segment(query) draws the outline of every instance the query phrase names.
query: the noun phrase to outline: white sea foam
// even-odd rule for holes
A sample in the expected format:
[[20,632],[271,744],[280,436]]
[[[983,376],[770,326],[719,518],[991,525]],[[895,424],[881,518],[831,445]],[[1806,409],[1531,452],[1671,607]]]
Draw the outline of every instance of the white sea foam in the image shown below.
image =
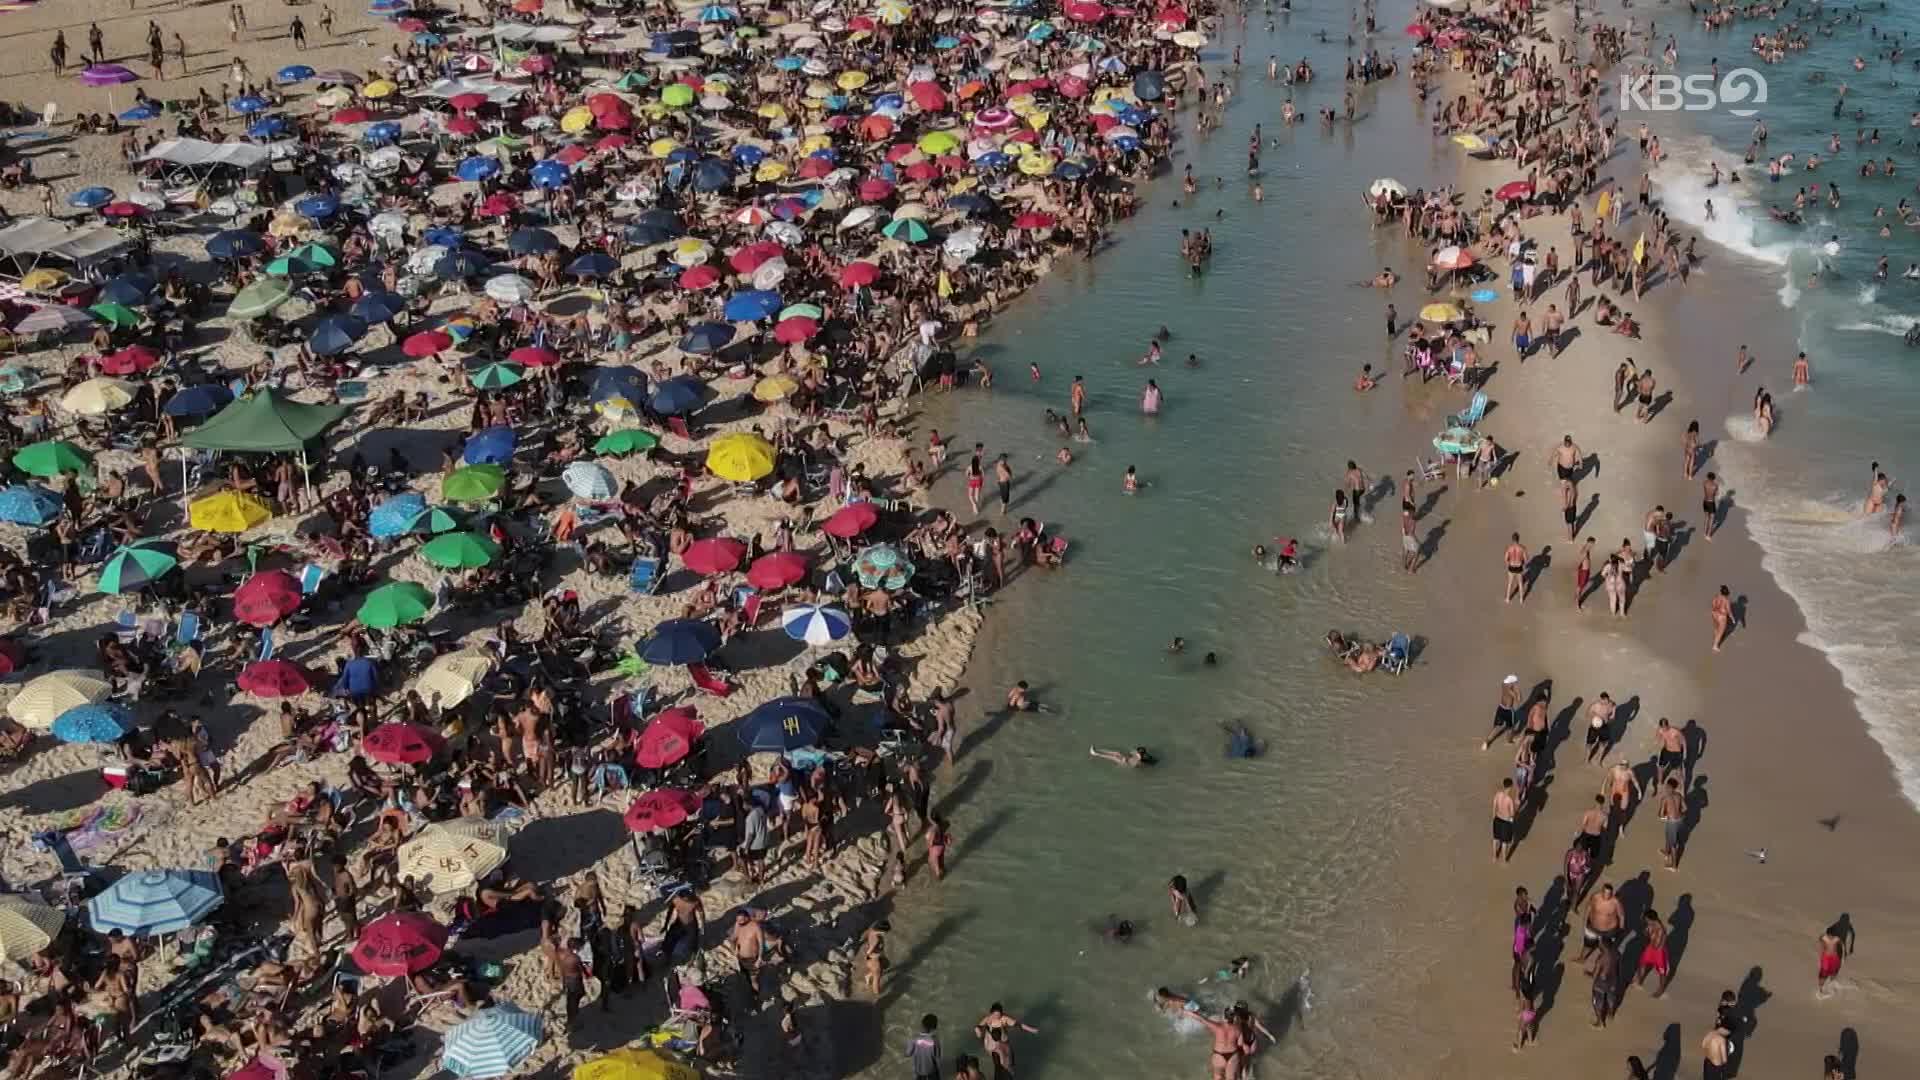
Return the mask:
[[1866,318],[1837,324],[1836,329],[1843,331],[1866,332],[1879,333],[1902,337],[1911,329],[1920,323],[1920,317],[1892,314],[1881,314]]

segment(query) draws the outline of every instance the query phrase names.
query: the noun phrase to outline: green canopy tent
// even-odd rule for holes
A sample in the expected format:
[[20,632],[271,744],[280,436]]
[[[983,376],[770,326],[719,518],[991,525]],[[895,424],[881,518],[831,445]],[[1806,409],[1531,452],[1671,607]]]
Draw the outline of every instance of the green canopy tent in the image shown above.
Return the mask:
[[331,404],[308,404],[297,402],[279,391],[265,390],[239,398],[179,440],[179,446],[192,449],[249,453],[293,452],[299,454],[303,476],[308,468],[304,448],[307,442],[323,433],[351,410],[350,406]]

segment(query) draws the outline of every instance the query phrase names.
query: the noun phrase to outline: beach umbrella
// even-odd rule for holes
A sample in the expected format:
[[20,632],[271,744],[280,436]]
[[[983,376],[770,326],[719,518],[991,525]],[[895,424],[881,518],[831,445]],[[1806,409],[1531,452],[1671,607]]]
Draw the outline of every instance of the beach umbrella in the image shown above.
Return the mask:
[[454,708],[478,691],[494,667],[494,659],[490,653],[470,649],[439,656],[415,678],[413,687],[424,699],[443,708]]
[[542,1032],[540,1019],[506,1002],[479,1010],[474,1016],[449,1030],[443,1040],[442,1065],[459,1080],[487,1080],[507,1075],[530,1056],[540,1043]]
[[218,877],[210,871],[184,869],[158,869],[133,872],[121,878],[87,903],[91,928],[102,934],[117,929],[132,937],[156,936],[188,929],[224,902],[224,894]]
[[133,400],[136,388],[133,383],[114,378],[96,377],[77,384],[62,396],[61,404],[67,411],[83,415],[101,415],[121,409]]
[[298,83],[314,77],[314,69],[305,65],[290,65],[280,69],[276,74],[276,80],[283,84]]
[[706,322],[695,325],[681,340],[679,346],[682,351],[699,355],[711,354],[717,352],[733,340],[735,333],[733,327],[725,323],[713,322]]
[[563,484],[577,497],[590,500],[605,500],[613,498],[619,492],[619,484],[611,472],[604,467],[593,462],[577,461],[568,465],[562,473]]
[[259,234],[245,230],[227,230],[215,234],[206,244],[207,255],[218,260],[234,260],[255,255],[265,250],[265,241]]
[[137,80],[137,75],[127,68],[118,64],[94,64],[85,68],[80,75],[80,80],[84,85],[95,87],[129,83]]
[[756,559],[749,567],[747,575],[748,584],[757,589],[768,590],[783,588],[805,580],[808,574],[808,562],[805,556],[795,552],[774,552]]
[[1441,249],[1434,257],[1431,264],[1434,268],[1455,271],[1466,269],[1474,265],[1476,259],[1472,252],[1458,246],[1449,246]]
[[905,558],[898,549],[890,545],[883,544],[870,547],[856,557],[853,569],[862,584],[871,587],[898,588],[904,585],[914,572],[914,567]]
[[45,333],[64,333],[79,326],[92,324],[89,314],[80,309],[61,304],[53,304],[36,309],[28,314],[12,328],[19,335],[35,335]]
[[848,539],[860,536],[878,522],[878,512],[871,503],[861,502],[845,505],[829,517],[821,526],[822,531],[837,538]]
[[402,532],[410,534],[440,535],[464,529],[466,524],[454,512],[442,507],[434,506],[430,507],[422,506],[408,519]]
[[375,538],[382,539],[406,533],[415,517],[427,508],[425,497],[417,493],[409,492],[388,499],[373,508],[369,515],[369,530]]
[[635,368],[627,366],[602,366],[594,369],[589,379],[589,396],[592,401],[598,402],[614,398],[621,398],[631,402],[641,401],[647,394],[647,376]]
[[579,277],[599,278],[607,276],[619,269],[619,261],[604,253],[590,252],[577,257],[566,265],[566,272]]
[[571,1080],[701,1080],[698,1069],[677,1062],[652,1049],[620,1048],[604,1056],[581,1064],[572,1071]]
[[17,485],[0,492],[0,521],[32,527],[44,526],[61,515],[64,505],[61,496],[38,485]]
[[621,455],[648,450],[660,445],[658,437],[647,431],[629,428],[617,430],[601,437],[594,443],[592,448],[595,453],[602,454]]
[[66,743],[114,743],[133,731],[137,725],[133,711],[125,705],[112,702],[82,704],[64,711],[54,721],[51,731],[54,737]]
[[291,287],[285,281],[272,278],[258,279],[239,291],[227,310],[229,315],[244,320],[250,320],[270,313],[285,303],[292,295]]
[[1432,303],[1424,306],[1419,313],[1419,317],[1423,320],[1445,323],[1462,319],[1465,315],[1459,308],[1451,304],[1443,303]]
[[721,644],[719,629],[710,623],[696,619],[670,619],[657,624],[647,638],[640,643],[639,656],[648,663],[658,665],[679,665],[699,663],[707,659]]
[[692,291],[697,291],[713,286],[722,280],[722,274],[717,268],[710,265],[700,264],[688,268],[678,276],[677,282],[682,288]]
[[317,356],[332,356],[346,352],[366,334],[368,326],[365,321],[353,315],[330,315],[317,323],[309,339],[308,348]]
[[77,191],[68,196],[67,203],[71,206],[84,209],[96,209],[113,201],[114,192],[109,188],[101,186],[91,186]]
[[271,505],[258,495],[231,490],[225,490],[198,500],[189,505],[189,522],[192,527],[214,532],[237,534],[270,520],[274,515]]
[[647,792],[637,797],[623,815],[623,821],[632,832],[641,833],[669,829],[692,818],[700,811],[702,799],[693,792],[681,789],[666,788]]
[[523,346],[514,349],[508,356],[508,362],[519,364],[526,367],[539,367],[557,365],[561,360],[560,356],[551,349],[541,346]]
[[1521,180],[1506,183],[1495,191],[1495,198],[1503,201],[1527,199],[1532,197],[1535,192],[1535,186],[1530,182]]
[[103,217],[119,219],[135,219],[145,216],[149,208],[143,203],[130,200],[111,202],[100,208],[99,212]]
[[655,716],[642,732],[636,751],[637,763],[644,768],[656,769],[669,767],[686,758],[706,730],[690,706],[665,710]]
[[29,272],[20,279],[18,287],[27,292],[52,292],[66,284],[71,278],[66,272],[52,268],[39,268]]
[[508,239],[507,246],[509,251],[517,255],[544,254],[558,249],[560,245],[558,238],[549,230],[536,227],[524,227],[514,232]]
[[490,260],[480,253],[468,248],[449,252],[432,264],[432,274],[442,279],[472,278],[486,272],[491,266]]
[[225,386],[217,383],[194,384],[180,389],[166,400],[163,410],[166,414],[178,417],[211,415],[232,401],[232,392]]
[[448,931],[428,915],[415,912],[393,911],[374,920],[363,928],[350,953],[355,965],[368,974],[384,976],[408,976],[425,970],[438,961],[446,946]]
[[98,590],[103,593],[118,594],[140,590],[178,566],[178,558],[173,543],[154,540],[142,540],[122,547],[107,559],[99,575]]
[[838,278],[840,285],[846,288],[869,286],[878,280],[880,272],[878,266],[869,262],[858,261],[847,264],[840,272]]
[[852,622],[847,612],[840,607],[806,604],[785,608],[781,614],[782,628],[789,637],[814,646],[824,645],[844,638],[851,632]]
[[722,436],[711,444],[706,459],[706,467],[717,476],[736,483],[757,481],[773,472],[776,453],[771,443],[759,436],[751,433],[740,432]]
[[138,123],[156,118],[161,114],[161,110],[153,102],[144,102],[120,113],[119,117],[123,122]]
[[270,106],[266,100],[256,95],[247,95],[229,101],[229,108],[234,112],[241,115],[249,115],[267,110]]
[[50,728],[58,716],[75,707],[106,701],[113,689],[103,673],[91,670],[74,669],[42,675],[24,684],[6,707],[7,715],[28,728]]
[[497,175],[502,169],[498,158],[491,156],[476,156],[463,159],[456,168],[455,175],[460,180],[470,182],[480,182]]
[[312,676],[299,665],[286,660],[269,659],[252,662],[243,669],[236,681],[239,688],[262,698],[285,698],[298,696],[310,692],[315,686]]
[[476,388],[490,390],[502,389],[516,385],[524,379],[524,369],[519,365],[508,362],[490,362],[468,370],[469,379]]
[[661,383],[655,388],[649,398],[650,407],[656,412],[665,416],[681,415],[692,411],[703,404],[707,390],[704,384],[692,376],[676,376]]
[[[766,403],[771,403],[784,399],[799,389],[800,383],[789,375],[773,375],[759,380],[755,385],[752,392],[754,399]],[[782,321],[777,327],[776,338],[785,341],[792,337],[791,333],[784,337],[779,333],[789,326],[806,325],[810,332],[813,325],[811,320],[799,318]]]
[[[466,891],[504,865],[509,857],[510,826],[480,817],[465,817],[427,824],[397,850],[398,874],[411,878],[437,895]],[[452,1044],[453,1032],[448,1032],[448,1046]]]
[[0,894],[0,954],[10,961],[23,962],[47,947],[59,933],[65,922],[65,912],[46,903],[37,897],[26,894]]
[[375,589],[366,597],[356,614],[357,621],[369,627],[386,629],[424,619],[433,605],[433,596],[425,587],[413,582],[390,582]]
[[883,234],[889,238],[908,243],[922,243],[931,238],[931,233],[921,221],[910,218],[895,218],[882,229]]
[[362,750],[370,758],[388,764],[421,764],[431,760],[446,748],[446,741],[438,732],[422,725],[399,722],[388,722],[372,729],[362,741]]
[[296,202],[295,211],[304,217],[316,220],[323,220],[336,214],[340,208],[340,200],[329,192],[305,197]]
[[478,464],[460,467],[448,474],[442,481],[442,497],[451,502],[483,502],[495,496],[506,485],[506,471],[498,464]]
[[366,108],[358,107],[348,107],[333,113],[330,119],[331,124],[342,126],[349,126],[368,122],[374,119],[374,113]]
[[135,344],[102,357],[100,369],[110,375],[142,374],[158,364],[162,357],[147,346]]
[[513,428],[497,425],[485,428],[469,437],[463,450],[462,460],[469,465],[480,464],[506,465],[511,462],[517,443],[517,435]]
[[436,537],[421,548],[420,553],[429,563],[446,568],[474,568],[491,564],[500,554],[500,546],[487,536],[473,531],[447,533]]
[[418,358],[430,357],[451,348],[454,343],[452,336],[442,330],[427,330],[412,334],[402,342],[402,352],[409,357]]
[[382,290],[375,290],[364,293],[351,307],[351,316],[368,324],[379,324],[388,322],[406,311],[408,307],[408,300],[399,294]]
[[485,283],[484,290],[486,295],[502,303],[509,304],[525,303],[533,298],[537,291],[535,285],[524,277],[513,274],[504,274],[492,278]]
[[789,696],[775,699],[758,707],[737,722],[736,731],[743,745],[751,752],[785,752],[818,744],[831,726],[831,718],[820,704],[808,697]]
[[781,308],[781,299],[778,293],[764,290],[747,290],[736,293],[727,300],[723,314],[729,320],[749,322],[770,318]]
[[81,474],[91,469],[91,455],[72,443],[59,440],[48,440],[28,445],[15,453],[11,463],[31,476],[50,477],[64,473]]
[[272,570],[254,574],[235,591],[233,602],[234,615],[240,622],[260,627],[273,625],[299,608],[303,598],[303,591],[299,580],[285,570]]
[[560,188],[568,182],[570,175],[569,167],[564,163],[551,158],[537,163],[529,172],[529,178],[536,186],[547,189]]

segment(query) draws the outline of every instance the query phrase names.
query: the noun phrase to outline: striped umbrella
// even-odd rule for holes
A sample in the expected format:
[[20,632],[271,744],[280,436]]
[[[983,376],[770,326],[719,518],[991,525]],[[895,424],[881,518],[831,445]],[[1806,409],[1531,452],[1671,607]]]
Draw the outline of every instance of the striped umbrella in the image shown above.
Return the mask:
[[176,869],[139,871],[122,878],[89,902],[88,909],[93,929],[102,933],[115,929],[134,936],[151,936],[175,932],[193,925],[223,902],[224,896],[218,879],[211,871]]
[[846,611],[838,607],[819,605],[797,605],[782,612],[782,627],[789,637],[813,646],[824,645],[845,637],[851,632],[851,619]]
[[51,728],[53,736],[67,743],[113,743],[123,738],[137,726],[134,712],[125,705],[115,703],[90,703],[76,706],[61,713],[55,720]]
[[506,1075],[531,1055],[541,1040],[542,1030],[539,1018],[523,1011],[510,1003],[502,1003],[479,1011],[470,1019],[450,1029],[445,1036],[442,1059],[443,1066],[463,1080],[485,1080]]
[[618,482],[611,472],[603,466],[590,462],[573,462],[563,471],[562,478],[569,491],[578,497],[591,500],[604,500],[613,498],[619,491]]
[[37,898],[22,894],[0,894],[0,952],[7,960],[22,961],[47,946],[64,924],[65,916],[62,910],[49,906]]

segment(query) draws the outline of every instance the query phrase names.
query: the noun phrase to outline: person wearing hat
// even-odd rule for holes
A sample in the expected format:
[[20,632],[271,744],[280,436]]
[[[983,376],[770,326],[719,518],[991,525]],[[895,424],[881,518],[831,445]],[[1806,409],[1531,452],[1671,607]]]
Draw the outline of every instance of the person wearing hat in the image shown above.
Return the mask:
[[1512,741],[1517,735],[1516,712],[1519,701],[1519,677],[1515,674],[1509,674],[1504,677],[1494,713],[1493,726],[1482,745],[1483,750],[1487,749],[1502,730],[1508,732],[1508,741]]

